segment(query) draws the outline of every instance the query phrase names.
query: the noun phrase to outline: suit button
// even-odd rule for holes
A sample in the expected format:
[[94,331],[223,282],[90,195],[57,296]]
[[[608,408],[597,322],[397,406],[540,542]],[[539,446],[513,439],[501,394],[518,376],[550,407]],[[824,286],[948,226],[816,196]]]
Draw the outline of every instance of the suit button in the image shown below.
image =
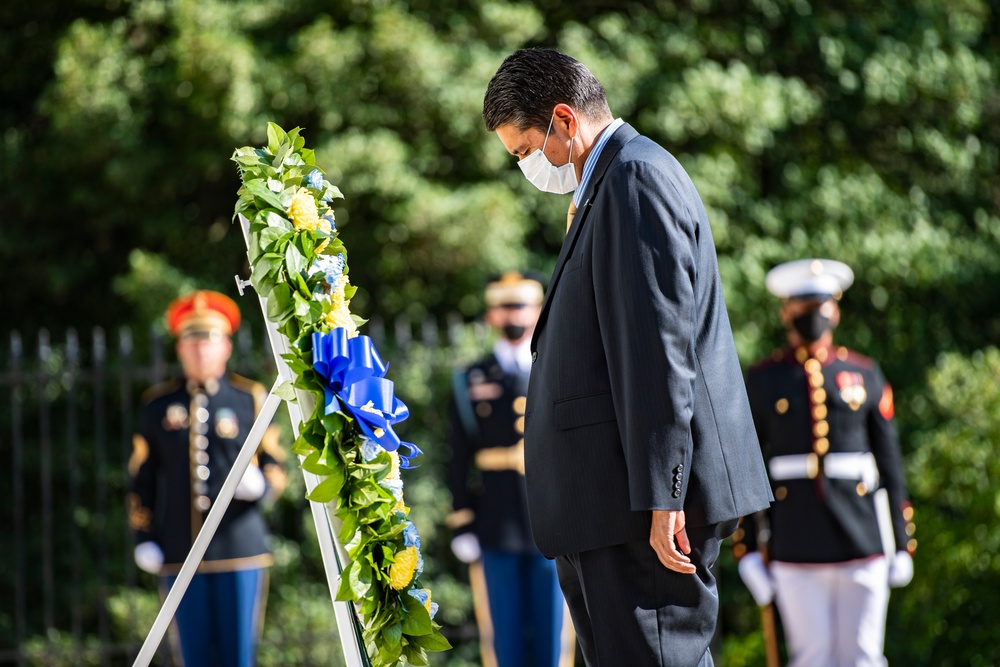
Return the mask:
[[532,362],[535,362],[537,359],[537,351],[533,351],[535,352],[532,352]]
[[675,490],[672,495],[673,495],[674,498],[679,498],[681,494],[680,495],[680,490]]
[[681,471],[684,469],[684,465],[682,464],[678,464],[676,468],[677,471]]
[[682,487],[682,483],[679,479],[675,484],[674,487],[676,491],[679,491]]

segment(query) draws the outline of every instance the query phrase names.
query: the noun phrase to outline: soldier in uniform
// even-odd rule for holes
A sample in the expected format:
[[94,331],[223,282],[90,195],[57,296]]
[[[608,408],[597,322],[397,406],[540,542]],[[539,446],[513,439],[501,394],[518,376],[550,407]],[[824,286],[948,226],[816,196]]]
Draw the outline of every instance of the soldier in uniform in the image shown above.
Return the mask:
[[[237,304],[220,293],[201,290],[177,299],[167,310],[167,323],[176,340],[176,350],[185,378],[153,387],[144,396],[139,433],[134,436],[129,468],[130,482],[127,500],[130,525],[136,538],[135,559],[141,569],[159,575],[164,592],[172,585],[255,420],[268,391],[263,386],[225,371],[232,349],[230,337],[241,321]],[[198,570],[180,604],[174,620],[185,667],[248,667],[255,664],[256,645],[261,631],[267,587],[267,568],[273,562],[265,542],[266,528],[260,512],[260,502],[280,494],[285,485],[284,454],[277,440],[277,426],[270,426],[253,461],[245,473]]]
[[532,539],[528,517],[524,471],[524,415],[531,358],[530,341],[544,296],[541,281],[510,271],[488,283],[486,290],[486,322],[500,335],[490,355],[454,376],[455,386],[450,408],[452,456],[448,472],[454,510],[447,519],[454,533],[452,549],[458,559],[470,564],[470,575],[480,633],[483,663],[487,667],[553,667],[571,664],[576,640],[567,616],[564,629],[564,602],[557,579],[555,563],[540,554]]
[[[895,423],[892,390],[875,361],[844,347],[834,346],[832,332],[841,318],[837,300],[854,279],[851,269],[838,261],[817,259],[788,262],[771,269],[766,278],[767,289],[782,299],[781,320],[786,329],[789,347],[754,365],[747,374],[747,387],[756,430],[768,464],[775,502],[763,516],[747,520],[734,536],[734,550],[740,574],[758,604],[765,606],[774,600],[781,616],[791,667],[873,666],[886,664],[883,655],[885,620],[890,587],[905,586],[912,577],[912,553],[915,548],[913,511],[908,499]],[[769,531],[758,533],[760,525],[769,525]]]

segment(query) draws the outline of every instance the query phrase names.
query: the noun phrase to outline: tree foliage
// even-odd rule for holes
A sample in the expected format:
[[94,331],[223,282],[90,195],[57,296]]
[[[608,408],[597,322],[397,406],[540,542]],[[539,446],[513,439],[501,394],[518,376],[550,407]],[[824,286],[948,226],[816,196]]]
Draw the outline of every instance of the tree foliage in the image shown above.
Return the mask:
[[[0,290],[7,320],[19,328],[110,325],[151,317],[128,301],[148,279],[164,295],[147,258],[160,258],[205,286],[231,290],[233,273],[246,273],[242,237],[229,220],[239,179],[228,158],[234,146],[263,144],[266,121],[306,128],[322,168],[347,196],[338,210],[338,227],[351,238],[354,307],[364,316],[477,314],[483,277],[511,266],[550,268],[561,243],[566,199],[534,192],[480,121],[481,101],[488,80],[506,54],[519,46],[553,45],[584,61],[606,85],[612,110],[673,152],[693,177],[710,213],[738,348],[746,363],[782,342],[774,302],[763,289],[763,273],[780,261],[807,256],[835,257],[852,265],[858,281],[845,295],[839,341],[878,358],[896,390],[905,454],[935,446],[921,435],[964,403],[928,394],[927,373],[942,351],[968,355],[1000,339],[1000,42],[1000,4],[995,0],[936,0],[822,3],[805,0],[600,0],[519,2],[435,0],[106,0],[5,4],[0,51],[8,65],[0,74],[4,208],[0,247],[6,277]],[[919,577],[945,543],[922,542],[915,586],[893,595],[893,614],[938,618]],[[913,479],[917,513],[954,542],[975,545],[979,539],[930,518],[945,511],[929,488]],[[889,644],[890,658],[908,665],[923,661],[915,643]],[[933,635],[940,650],[977,641],[959,632]],[[416,410],[431,415],[444,397],[433,393]]]

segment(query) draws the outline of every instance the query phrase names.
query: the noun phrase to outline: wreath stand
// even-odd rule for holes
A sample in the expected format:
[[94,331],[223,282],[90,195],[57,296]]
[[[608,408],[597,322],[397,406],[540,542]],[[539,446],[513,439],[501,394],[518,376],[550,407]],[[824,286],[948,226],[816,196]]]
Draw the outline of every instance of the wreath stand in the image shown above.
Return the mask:
[[[290,351],[288,340],[268,317],[266,297],[257,295],[278,375],[208,515],[159,611],[132,667],[148,667],[222,519],[234,496],[236,490],[282,400],[276,393],[279,387],[295,378],[282,355]],[[332,602],[346,667],[370,667],[370,662],[364,647],[360,624],[351,601],[336,601],[340,577],[348,558],[335,536],[335,519],[331,517],[326,504],[310,501],[310,505]],[[311,396],[296,390],[297,401],[287,403],[293,434],[297,439],[303,418],[303,408],[311,409],[314,404]],[[302,469],[307,494],[311,493],[320,480],[316,475]],[[249,250],[249,220],[240,214],[239,219],[246,244]],[[250,283],[236,275],[236,283],[241,296]]]

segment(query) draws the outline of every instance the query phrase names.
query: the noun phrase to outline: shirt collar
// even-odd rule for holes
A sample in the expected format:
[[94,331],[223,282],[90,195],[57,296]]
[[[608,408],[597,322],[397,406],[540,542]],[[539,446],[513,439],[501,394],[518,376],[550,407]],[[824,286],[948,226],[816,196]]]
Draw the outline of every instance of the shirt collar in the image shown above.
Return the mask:
[[581,195],[586,189],[600,154],[608,140],[620,126],[624,124],[623,119],[618,118],[606,127],[598,137],[590,154],[585,162],[579,184],[573,195],[573,202],[579,208]]
[[528,338],[518,345],[514,345],[510,341],[501,338],[495,342],[493,350],[499,364],[506,374],[511,374],[529,372],[531,365],[531,359],[530,338]]

